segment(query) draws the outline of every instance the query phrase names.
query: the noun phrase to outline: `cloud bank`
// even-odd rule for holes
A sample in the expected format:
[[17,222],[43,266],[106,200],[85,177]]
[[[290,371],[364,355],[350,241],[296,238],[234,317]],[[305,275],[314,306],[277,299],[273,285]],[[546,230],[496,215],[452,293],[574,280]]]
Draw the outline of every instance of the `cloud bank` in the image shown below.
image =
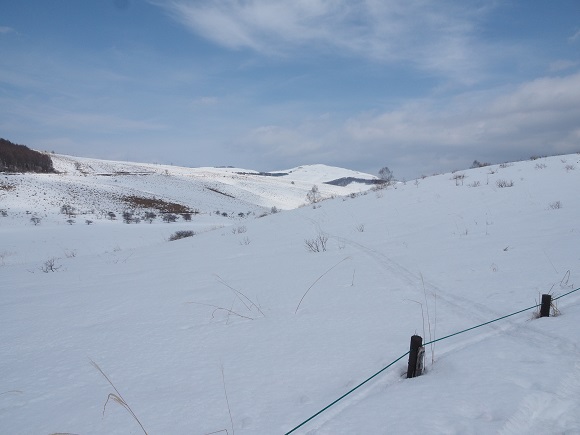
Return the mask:
[[525,158],[533,154],[550,154],[580,152],[580,73],[566,76],[542,78],[525,83],[511,89],[464,93],[443,101],[433,98],[413,100],[394,110],[377,113],[364,113],[341,120],[314,120],[292,127],[270,125],[254,129],[246,139],[248,146],[254,147],[256,152],[277,154],[292,159],[305,154],[318,157],[323,161],[357,161],[375,159],[377,167],[383,162],[399,169],[399,175],[416,178],[418,169],[425,174],[460,169],[475,159],[494,162]]

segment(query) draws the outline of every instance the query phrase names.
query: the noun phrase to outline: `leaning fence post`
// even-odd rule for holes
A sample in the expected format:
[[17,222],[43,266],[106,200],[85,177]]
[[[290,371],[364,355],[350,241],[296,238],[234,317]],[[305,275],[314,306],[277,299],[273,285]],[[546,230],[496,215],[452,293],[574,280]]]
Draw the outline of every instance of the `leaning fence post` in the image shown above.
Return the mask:
[[552,298],[550,294],[544,294],[542,295],[540,312],[540,317],[549,317],[550,315],[551,302]]
[[407,378],[411,378],[422,375],[423,368],[424,348],[422,345],[422,337],[414,334],[411,338],[408,365]]

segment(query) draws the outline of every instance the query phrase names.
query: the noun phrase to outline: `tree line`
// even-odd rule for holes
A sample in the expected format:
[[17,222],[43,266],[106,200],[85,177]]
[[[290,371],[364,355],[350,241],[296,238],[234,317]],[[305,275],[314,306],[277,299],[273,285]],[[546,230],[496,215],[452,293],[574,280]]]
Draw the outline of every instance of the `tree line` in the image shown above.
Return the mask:
[[0,138],[0,171],[7,172],[33,172],[50,173],[55,172],[51,158],[48,155],[32,150],[26,146],[15,144],[5,139]]

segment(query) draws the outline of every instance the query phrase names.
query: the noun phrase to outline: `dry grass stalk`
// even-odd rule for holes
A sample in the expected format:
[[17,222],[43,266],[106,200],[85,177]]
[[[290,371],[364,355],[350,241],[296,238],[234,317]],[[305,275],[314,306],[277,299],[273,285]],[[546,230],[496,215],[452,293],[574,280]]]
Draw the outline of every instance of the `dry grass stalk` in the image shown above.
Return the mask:
[[95,367],[108,382],[112,387],[115,391],[115,393],[109,393],[106,401],[103,407],[103,418],[105,413],[106,407],[109,401],[109,400],[113,400],[124,408],[134,419],[139,425],[145,434],[148,435],[147,432],[138,418],[131,408],[122,396],[118,389],[115,386],[109,378],[99,366],[92,360],[90,360],[91,364]]
[[[429,306],[427,300],[427,294],[425,286],[424,279],[422,273],[420,275],[422,283],[425,301],[426,307],[427,316],[428,324],[429,337],[429,341],[432,342],[434,338],[434,328],[433,331],[433,337],[432,334],[431,323],[430,319]],[[430,349],[431,347],[432,365],[434,362],[434,344],[432,343],[431,342]],[[436,317],[435,319],[435,326],[436,324]],[[436,299],[436,294],[435,297]]]
[[[263,317],[267,317],[265,315],[258,305],[255,303],[243,293],[230,285],[218,275],[215,274],[216,277],[221,284],[232,290],[241,303],[245,306],[247,310],[251,312],[253,306]],[[248,302],[248,303],[244,302],[244,298]]]
[[250,320],[254,320],[254,318],[242,315],[236,312],[231,309],[226,308],[211,304],[196,302],[185,302],[188,304],[193,304],[207,306],[215,308],[215,309],[212,313],[212,318],[216,317],[215,316],[215,312],[218,311],[222,310],[228,312],[228,315],[232,314],[237,316],[243,318]]
[[227,393],[223,364],[221,368],[222,379],[225,397],[228,408],[228,411],[230,419],[232,431],[232,434],[235,435],[233,420],[231,412],[231,410]]
[[351,257],[347,257],[340,261],[330,268],[316,279],[310,286],[303,295],[298,304],[295,310],[295,314],[296,314],[303,300],[308,293],[321,278],[322,278],[328,273],[340,264],[345,261],[349,259]]

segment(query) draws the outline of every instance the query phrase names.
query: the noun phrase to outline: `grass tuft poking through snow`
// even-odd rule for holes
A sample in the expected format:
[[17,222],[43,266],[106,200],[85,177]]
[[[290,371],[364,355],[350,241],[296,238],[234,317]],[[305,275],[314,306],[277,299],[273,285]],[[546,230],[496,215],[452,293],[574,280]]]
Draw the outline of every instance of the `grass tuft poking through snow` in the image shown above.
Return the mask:
[[110,379],[100,367],[97,363],[92,360],[90,360],[91,365],[100,372],[100,373],[107,381],[115,391],[115,393],[109,393],[106,400],[104,404],[102,413],[104,418],[106,407],[110,399],[117,403],[125,409],[133,418],[138,424],[144,433],[146,435],[147,435],[147,432],[139,419],[125,400],[119,391]]

